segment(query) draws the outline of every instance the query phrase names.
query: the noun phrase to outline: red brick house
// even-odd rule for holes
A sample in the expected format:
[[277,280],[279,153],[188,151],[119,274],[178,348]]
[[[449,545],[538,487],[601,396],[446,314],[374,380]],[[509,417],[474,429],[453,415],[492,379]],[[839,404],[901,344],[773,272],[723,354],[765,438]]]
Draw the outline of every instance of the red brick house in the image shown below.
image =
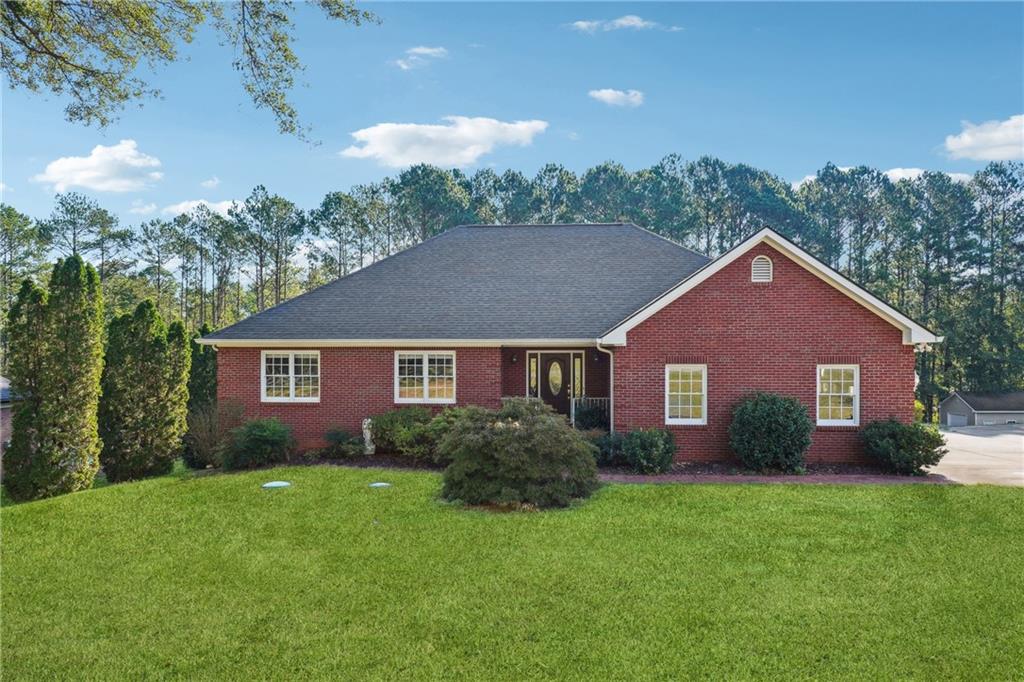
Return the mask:
[[340,427],[357,433],[364,418],[409,404],[498,406],[503,396],[535,396],[567,415],[583,403],[606,406],[615,431],[659,426],[675,432],[678,460],[731,459],[726,432],[733,407],[742,396],[754,391],[776,392],[801,399],[817,424],[808,461],[855,461],[862,455],[856,433],[868,421],[893,417],[908,423],[913,416],[915,350],[943,340],[770,229],[762,230],[713,261],[632,224],[586,225],[462,226],[208,336],[201,341],[218,349],[218,398],[243,402],[247,416],[275,416],[292,425],[301,447],[317,446],[328,429]]

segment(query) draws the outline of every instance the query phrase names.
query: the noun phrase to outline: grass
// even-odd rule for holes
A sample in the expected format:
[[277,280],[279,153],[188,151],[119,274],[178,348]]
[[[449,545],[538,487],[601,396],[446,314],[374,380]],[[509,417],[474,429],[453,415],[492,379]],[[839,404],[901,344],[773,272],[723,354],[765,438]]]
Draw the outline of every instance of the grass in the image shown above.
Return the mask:
[[[565,511],[506,514],[469,511],[438,502],[439,476],[429,473],[310,467],[232,475],[172,476],[3,508],[2,587],[2,668],[6,679],[88,677],[582,679],[805,677],[1005,679],[1021,675],[1024,624],[1024,491],[994,487],[722,485],[606,486],[589,502]],[[291,480],[292,488],[262,491],[258,484],[271,479]],[[366,484],[383,478],[395,487],[371,490]]]

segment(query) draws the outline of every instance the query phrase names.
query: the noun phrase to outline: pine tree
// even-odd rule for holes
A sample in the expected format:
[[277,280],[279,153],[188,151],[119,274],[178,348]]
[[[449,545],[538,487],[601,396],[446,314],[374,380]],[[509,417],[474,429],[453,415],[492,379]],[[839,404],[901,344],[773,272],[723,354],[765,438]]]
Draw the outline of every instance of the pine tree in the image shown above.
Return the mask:
[[5,485],[14,499],[35,499],[90,488],[98,470],[100,447],[96,418],[103,358],[102,354],[103,304],[99,278],[94,268],[76,255],[57,262],[51,276],[48,295],[30,283],[24,284],[11,314],[11,389],[20,400],[14,419],[11,449],[5,455]]
[[132,480],[169,472],[181,450],[181,439],[184,434],[190,363],[190,343],[183,326],[177,322],[167,327],[152,301],[146,300],[139,304],[133,314],[120,316],[111,323],[108,336],[107,361],[102,380],[103,392],[99,412],[100,426],[104,444],[101,459],[107,477],[112,481]]

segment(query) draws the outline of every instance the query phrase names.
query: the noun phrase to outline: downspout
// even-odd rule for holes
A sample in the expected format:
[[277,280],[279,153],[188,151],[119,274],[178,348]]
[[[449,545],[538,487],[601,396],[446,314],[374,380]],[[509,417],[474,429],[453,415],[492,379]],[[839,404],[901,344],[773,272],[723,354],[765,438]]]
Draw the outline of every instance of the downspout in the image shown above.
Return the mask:
[[600,338],[595,340],[597,349],[601,352],[606,353],[609,357],[609,431],[614,433],[614,353],[609,349],[602,347]]

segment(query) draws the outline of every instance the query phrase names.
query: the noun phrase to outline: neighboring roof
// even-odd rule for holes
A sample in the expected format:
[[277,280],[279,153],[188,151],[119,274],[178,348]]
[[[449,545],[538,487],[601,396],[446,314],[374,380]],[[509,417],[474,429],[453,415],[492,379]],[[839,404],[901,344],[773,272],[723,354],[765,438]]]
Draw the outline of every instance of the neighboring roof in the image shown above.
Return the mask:
[[669,290],[639,308],[607,330],[600,339],[601,343],[611,345],[625,345],[627,332],[734,261],[759,243],[766,243],[783,253],[810,272],[903,331],[904,344],[939,343],[944,339],[848,279],[772,229],[764,228],[695,272],[684,277]]
[[1024,412],[1024,391],[1000,392],[964,392],[956,391],[949,397],[957,396],[965,402],[974,412]]
[[427,342],[431,340],[592,342],[603,332],[709,262],[708,258],[633,224],[460,226],[355,272],[204,337],[203,342],[220,345],[253,345],[253,341],[407,341]]

